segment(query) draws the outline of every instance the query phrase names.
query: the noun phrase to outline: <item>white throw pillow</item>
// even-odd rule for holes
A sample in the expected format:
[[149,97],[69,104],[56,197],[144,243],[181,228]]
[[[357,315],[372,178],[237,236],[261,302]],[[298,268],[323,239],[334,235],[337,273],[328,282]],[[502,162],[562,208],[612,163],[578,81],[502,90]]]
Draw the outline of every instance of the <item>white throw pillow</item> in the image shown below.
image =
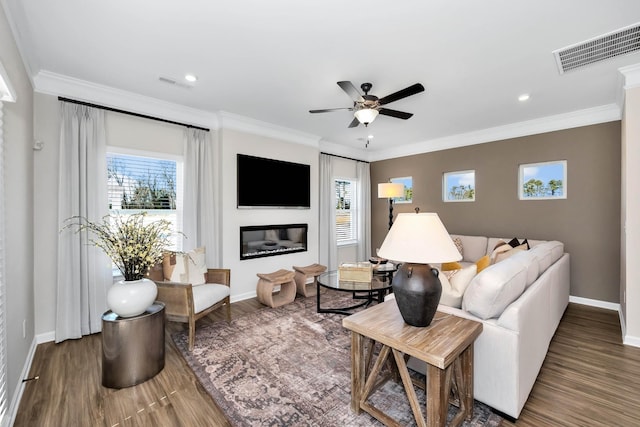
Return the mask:
[[525,264],[513,258],[508,258],[498,263],[490,266],[474,277],[463,296],[462,309],[484,320],[500,316],[504,309],[521,295],[525,288],[527,277],[527,269]]
[[475,275],[477,270],[477,265],[473,264],[461,269],[440,272],[439,275],[442,287],[442,293],[440,301],[440,304],[458,308],[461,308],[462,300],[464,294],[467,287]]
[[200,247],[186,253],[185,257],[185,261],[187,273],[187,278],[186,282],[193,285],[197,285],[205,283],[205,273],[207,272],[205,247]]

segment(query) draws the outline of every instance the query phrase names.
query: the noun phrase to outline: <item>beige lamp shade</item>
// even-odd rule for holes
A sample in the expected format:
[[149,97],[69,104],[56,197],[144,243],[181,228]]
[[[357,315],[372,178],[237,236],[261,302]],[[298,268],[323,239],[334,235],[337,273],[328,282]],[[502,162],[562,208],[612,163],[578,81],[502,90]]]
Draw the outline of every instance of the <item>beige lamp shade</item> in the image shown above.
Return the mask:
[[457,261],[462,258],[445,227],[436,213],[400,213],[393,224],[378,252],[378,256],[394,261],[424,264]]
[[400,197],[404,196],[404,184],[400,183],[387,183],[378,183],[378,198],[391,198]]

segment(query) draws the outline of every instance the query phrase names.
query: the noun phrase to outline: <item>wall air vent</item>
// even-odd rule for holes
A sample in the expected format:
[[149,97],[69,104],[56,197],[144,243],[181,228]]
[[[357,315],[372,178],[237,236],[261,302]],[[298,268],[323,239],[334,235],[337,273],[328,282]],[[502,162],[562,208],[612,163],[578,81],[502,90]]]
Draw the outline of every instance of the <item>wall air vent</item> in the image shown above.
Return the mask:
[[560,74],[564,74],[565,72],[597,62],[618,56],[634,53],[640,50],[640,22],[627,27],[560,49],[553,51]]
[[184,88],[191,88],[194,86],[185,81],[184,82],[179,79],[169,77],[161,76],[160,75],[159,80],[160,81],[167,84]]

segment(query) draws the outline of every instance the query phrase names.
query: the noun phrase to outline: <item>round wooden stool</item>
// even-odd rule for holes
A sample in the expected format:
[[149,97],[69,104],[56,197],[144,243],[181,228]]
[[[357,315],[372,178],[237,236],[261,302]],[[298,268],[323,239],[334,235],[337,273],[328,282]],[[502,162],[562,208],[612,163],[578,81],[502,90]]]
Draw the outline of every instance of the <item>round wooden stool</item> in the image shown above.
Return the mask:
[[294,277],[296,285],[297,293],[305,297],[314,296],[317,294],[317,277],[327,269],[327,266],[315,263],[304,267],[293,266],[295,273],[295,277]]
[[[293,279],[296,272],[289,270],[281,269],[275,272],[267,274],[258,273],[259,280],[257,284],[257,299],[263,304],[275,308],[293,302],[296,294],[296,285]],[[275,290],[276,286],[279,286],[279,290]]]

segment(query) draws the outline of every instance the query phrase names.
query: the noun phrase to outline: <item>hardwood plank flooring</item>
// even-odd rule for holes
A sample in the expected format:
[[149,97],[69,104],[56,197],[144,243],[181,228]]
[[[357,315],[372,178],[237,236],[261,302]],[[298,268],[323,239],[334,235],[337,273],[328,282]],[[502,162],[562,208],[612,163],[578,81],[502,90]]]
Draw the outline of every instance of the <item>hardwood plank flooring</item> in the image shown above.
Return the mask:
[[[185,325],[167,322],[165,369],[154,378],[136,386],[118,390],[101,387],[101,335],[97,334],[57,344],[48,343],[37,346],[29,377],[39,375],[39,379],[26,384],[14,426],[104,426],[108,427],[151,426],[230,426],[223,414],[194,376],[169,337],[173,332],[184,329]],[[619,320],[617,312],[574,304],[570,304],[554,337],[540,374],[519,419],[514,423],[505,420],[503,426],[625,426],[640,425],[640,348],[622,345]],[[232,304],[232,318],[260,309],[267,309],[254,298]],[[215,312],[197,324],[224,321],[222,312]]]

